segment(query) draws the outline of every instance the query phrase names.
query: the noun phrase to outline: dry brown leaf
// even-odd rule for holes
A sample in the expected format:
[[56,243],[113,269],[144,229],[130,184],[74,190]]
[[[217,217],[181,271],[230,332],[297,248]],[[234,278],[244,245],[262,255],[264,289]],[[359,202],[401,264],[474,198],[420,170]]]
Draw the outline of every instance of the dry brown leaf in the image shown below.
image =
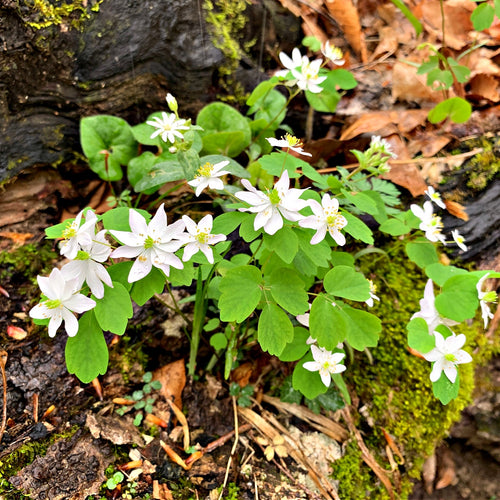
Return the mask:
[[452,484],[455,484],[456,479],[455,466],[452,455],[451,451],[446,447],[441,447],[439,455],[438,470],[438,476],[437,481],[435,487],[436,490],[442,489]]
[[231,376],[231,380],[237,383],[242,388],[248,385],[251,377],[255,368],[254,364],[250,362],[247,362],[240,365],[232,371]]
[[369,59],[371,61],[376,59],[383,54],[390,55],[394,54],[398,48],[399,44],[398,35],[392,26],[381,27],[379,34],[380,42],[375,50],[371,55]]
[[23,329],[19,327],[12,325],[8,325],[7,328],[7,335],[15,340],[22,340],[26,338],[27,334],[27,332]]
[[27,240],[31,239],[34,235],[31,233],[21,233],[6,231],[2,232],[0,232],[0,237],[3,237],[9,239],[13,242],[15,246],[20,246],[25,244]]
[[301,17],[302,13],[300,6],[293,0],[279,0],[282,6],[286,9],[293,13],[296,17]]
[[[469,0],[449,0],[443,4],[445,20],[445,41],[446,45],[456,50],[461,50],[469,43],[470,39],[469,32],[473,30],[473,26],[470,17],[472,10],[474,10],[475,4]],[[427,32],[432,34],[442,41],[442,21],[440,0],[422,0],[412,11],[422,23]]]
[[392,77],[393,81],[392,88],[392,96],[394,100],[398,100],[409,102],[413,101],[418,102],[439,102],[442,98],[439,92],[434,91],[426,85],[426,75],[417,75],[417,68],[405,63],[399,61],[394,64]]
[[438,135],[434,130],[421,135],[416,139],[409,140],[408,149],[409,153],[412,157],[420,152],[424,158],[428,158],[432,157],[440,151],[451,141],[451,137],[443,135]]
[[398,160],[390,161],[391,171],[383,177],[409,190],[411,194],[415,197],[423,194],[428,187],[420,171],[415,164],[410,161],[406,164],[405,160],[410,160],[410,156],[405,144],[398,135],[394,135],[386,138],[393,150],[398,155]]
[[159,380],[162,385],[160,393],[166,400],[173,401],[178,408],[182,410],[182,392],[186,383],[185,364],[183,358],[177,361],[166,365],[157,370],[153,374],[153,380]]
[[363,32],[362,33],[358,12],[352,1],[353,0],[325,0],[325,4],[328,10],[331,15],[339,25],[343,32],[349,44],[360,57],[362,62],[368,61],[367,50]]
[[469,217],[466,212],[465,207],[459,203],[449,200],[443,200],[446,206],[447,211],[452,215],[465,221],[469,221]]
[[433,454],[426,459],[423,465],[422,470],[422,476],[424,484],[424,489],[429,495],[432,494],[434,486],[434,482],[436,475],[436,456],[437,455]]
[[469,95],[473,95],[478,97],[483,98],[495,103],[500,101],[500,81],[492,75],[484,74],[477,74],[470,82],[470,90]]

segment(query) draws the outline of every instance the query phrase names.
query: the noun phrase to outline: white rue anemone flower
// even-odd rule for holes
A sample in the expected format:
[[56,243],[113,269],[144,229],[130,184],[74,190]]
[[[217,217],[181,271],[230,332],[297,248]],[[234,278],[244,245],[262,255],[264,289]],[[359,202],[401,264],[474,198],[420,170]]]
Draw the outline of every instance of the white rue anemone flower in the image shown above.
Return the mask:
[[124,244],[112,252],[111,257],[116,258],[120,257],[131,258],[137,257],[133,264],[128,277],[128,282],[133,283],[147,276],[154,265],[168,276],[170,271],[170,266],[179,269],[183,268],[182,261],[174,254],[183,244],[179,239],[184,230],[185,225],[183,221],[179,220],[169,226],[167,224],[167,219],[163,203],[158,209],[155,215],[148,224],[143,216],[137,211],[130,209],[129,214],[129,224],[132,232],[112,230],[109,231],[115,238]]
[[343,55],[342,50],[334,45],[330,45],[329,41],[326,41],[322,48],[322,54],[334,64],[341,67],[345,62]]
[[370,144],[370,148],[372,152],[377,153],[388,156],[393,158],[397,158],[397,156],[392,150],[392,146],[387,140],[375,135],[376,136],[372,136]]
[[222,169],[228,165],[230,161],[226,160],[215,164],[207,163],[199,168],[194,179],[188,182],[191,187],[195,188],[195,195],[198,197],[206,187],[215,190],[224,190],[224,185],[222,181],[219,177],[231,173]]
[[343,246],[346,243],[345,236],[339,231],[347,225],[347,220],[338,212],[339,204],[337,198],[331,198],[327,193],[323,195],[321,206],[316,200],[309,200],[309,205],[315,215],[308,216],[299,221],[300,227],[315,229],[316,233],[311,240],[311,244],[317,244],[325,238],[327,230],[339,246]]
[[497,298],[497,293],[494,291],[487,291],[483,292],[482,287],[484,282],[488,277],[490,273],[487,273],[479,280],[476,286],[478,292],[478,296],[480,303],[482,318],[484,322],[484,327],[486,330],[489,320],[495,316],[491,311],[488,303],[492,303],[496,302]]
[[421,310],[414,314],[410,319],[421,318],[425,320],[428,326],[430,335],[434,330],[440,324],[450,327],[458,324],[456,321],[441,317],[435,307],[435,299],[432,280],[428,278],[424,291],[424,297],[419,302]]
[[323,61],[319,59],[310,62],[307,57],[304,57],[300,69],[296,68],[292,70],[292,74],[296,79],[296,83],[299,88],[304,91],[309,91],[312,93],[321,93],[323,89],[319,85],[328,77],[324,76],[319,76],[319,71]]
[[309,371],[319,371],[320,376],[323,383],[326,387],[330,386],[332,374],[340,373],[346,370],[346,367],[340,363],[345,356],[345,353],[334,353],[316,345],[312,344],[311,349],[314,361],[310,361],[303,364],[304,368]]
[[436,192],[432,186],[428,186],[427,191],[426,189],[425,194],[429,197],[431,201],[441,208],[445,210],[446,206],[441,198],[440,193]]
[[69,259],[74,259],[82,246],[89,245],[92,243],[92,238],[95,233],[95,225],[97,221],[96,215],[90,210],[88,210],[85,216],[85,221],[82,225],[81,223],[83,215],[83,211],[80,212],[72,222],[67,225],[62,234],[63,240],[60,245],[60,254]]
[[463,236],[461,235],[460,234],[458,230],[452,230],[452,232],[451,233],[454,241],[461,250],[466,251],[468,250],[468,248],[465,244],[465,240]]
[[213,224],[213,219],[211,215],[205,215],[197,225],[189,216],[183,215],[182,218],[185,224],[188,234],[184,233],[180,235],[181,241],[187,244],[184,250],[182,260],[186,262],[195,254],[200,251],[205,255],[210,264],[214,263],[213,251],[209,246],[220,242],[226,240],[226,236],[223,234],[212,235],[211,232]]
[[274,147],[278,147],[293,151],[299,154],[306,156],[312,156],[312,154],[305,152],[302,148],[303,143],[297,138],[290,134],[286,133],[280,140],[273,138],[267,138],[267,141]]
[[429,241],[434,242],[440,241],[441,243],[446,244],[445,238],[441,231],[443,227],[441,217],[434,215],[433,210],[433,204],[429,201],[424,202],[423,208],[415,204],[411,204],[410,208],[412,212],[421,222],[419,226],[419,229],[425,232],[425,236]]
[[176,138],[183,139],[183,134],[179,131],[184,130],[189,130],[189,127],[185,125],[186,121],[185,119],[178,119],[174,113],[167,114],[166,112],[162,112],[162,118],[157,117],[153,117],[152,120],[145,122],[151,126],[157,128],[151,135],[150,138],[152,139],[160,135],[163,141],[166,142],[175,143]]
[[[301,67],[303,58],[302,54],[298,48],[294,48],[292,52],[292,58],[283,52],[280,52],[279,57],[282,64],[286,69],[277,71],[274,75],[280,78],[286,78],[289,72],[294,69]],[[292,85],[296,82],[290,82],[290,85]]]
[[48,277],[37,276],[37,280],[41,291],[47,298],[31,309],[29,313],[30,317],[36,319],[45,319],[50,318],[48,329],[49,336],[54,337],[58,328],[64,319],[64,326],[68,336],[72,337],[76,335],[78,331],[78,322],[73,312],[78,313],[82,313],[95,307],[96,302],[82,294],[78,293],[78,285],[77,280],[66,281],[63,276],[62,272],[58,269],[54,268]]
[[86,282],[94,296],[99,299],[103,298],[104,294],[104,282],[108,287],[113,287],[112,281],[110,275],[102,264],[107,260],[111,252],[111,248],[105,237],[106,230],[102,230],[95,235],[90,245],[84,246],[77,254],[75,259],[62,267],[61,272],[65,280],[76,280],[78,289]]
[[370,307],[373,307],[374,303],[374,300],[380,301],[380,298],[375,294],[377,288],[375,284],[374,284],[372,280],[367,280],[369,281],[370,291],[370,298],[364,302]]
[[472,361],[470,354],[460,348],[465,344],[466,338],[464,334],[457,335],[453,334],[445,339],[439,332],[434,331],[434,335],[436,340],[436,347],[429,352],[423,355],[426,360],[434,363],[430,376],[430,381],[435,382],[440,378],[443,371],[451,383],[455,382],[457,375],[456,365],[468,363]]
[[282,217],[290,221],[296,222],[304,217],[298,212],[307,206],[307,201],[299,199],[301,195],[306,189],[301,189],[289,188],[290,181],[288,173],[285,169],[280,179],[275,184],[273,190],[268,190],[267,194],[254,188],[247,179],[242,179],[242,184],[249,191],[240,191],[234,194],[239,199],[252,206],[248,208],[240,208],[239,211],[247,211],[257,214],[254,221],[254,229],[257,230],[263,228],[266,233],[273,235],[284,226]]

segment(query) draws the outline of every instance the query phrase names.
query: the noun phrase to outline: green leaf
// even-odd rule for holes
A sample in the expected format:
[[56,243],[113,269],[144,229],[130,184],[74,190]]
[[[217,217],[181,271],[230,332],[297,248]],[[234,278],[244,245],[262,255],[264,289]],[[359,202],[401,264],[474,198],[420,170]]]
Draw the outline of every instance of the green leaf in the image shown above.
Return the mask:
[[273,130],[277,129],[286,116],[286,98],[282,93],[272,89],[267,93],[256,101],[254,105],[248,110],[248,114],[255,114],[255,120],[265,120],[266,126]]
[[379,226],[379,230],[393,236],[398,236],[402,235],[407,234],[411,231],[411,227],[410,227],[402,221],[396,218],[390,218],[385,221]]
[[210,345],[217,351],[221,350],[226,348],[228,344],[228,341],[226,337],[223,333],[217,333],[213,335],[212,335],[210,339]]
[[465,123],[470,117],[472,112],[472,108],[470,103],[464,99],[459,97],[453,97],[443,101],[437,105],[429,112],[428,117],[429,121],[434,124],[442,121],[449,117],[454,123]]
[[[490,5],[486,1],[477,6],[472,13],[470,18],[476,31],[482,31],[489,28],[492,24],[494,19],[495,13],[495,9]],[[494,8],[498,9],[497,4]]]
[[347,333],[346,340],[356,350],[363,350],[367,347],[374,347],[377,345],[379,334],[381,330],[381,323],[380,319],[370,313],[361,310],[355,309],[349,306],[344,306],[341,310],[345,317],[345,322],[347,326]]
[[104,284],[105,291],[104,296],[101,300],[96,300],[96,305],[94,309],[95,316],[101,328],[105,331],[109,331],[118,335],[122,335],[125,331],[128,324],[128,319],[133,316],[133,311],[129,293],[125,287],[120,282],[113,282],[113,289]]
[[247,106],[251,107],[261,99],[272,89],[276,86],[279,82],[275,80],[265,80],[258,85],[252,92],[248,98],[246,102]]
[[374,215],[378,213],[377,205],[373,199],[365,192],[350,192],[344,189],[340,190],[344,195],[347,201],[351,203],[361,211],[369,214]]
[[294,336],[293,326],[287,314],[279,307],[273,303],[267,303],[263,308],[259,318],[258,327],[258,340],[262,350],[272,355],[279,356],[285,348],[286,344],[292,341]]
[[131,128],[126,121],[118,117],[103,115],[99,115],[83,118],[80,123],[80,139],[83,151],[89,161],[89,167],[104,180],[115,181],[121,179],[123,174],[121,166],[126,165],[137,153],[137,144],[134,138]]
[[425,266],[425,272],[428,277],[431,278],[434,283],[441,287],[451,277],[457,275],[469,273],[466,270],[458,268],[454,266],[446,266],[438,262]]
[[316,339],[319,345],[331,351],[336,347],[338,343],[344,341],[347,333],[347,327],[345,318],[338,307],[332,305],[331,301],[323,295],[316,297],[312,304],[309,320],[309,327],[311,336]]
[[231,157],[236,157],[250,144],[251,138],[251,130],[247,119],[235,109],[228,105],[220,102],[216,102],[208,105],[203,108],[198,115],[197,120],[197,125],[201,126],[204,130],[200,132],[203,142],[203,152],[206,154],[221,154]]
[[343,265],[335,267],[326,274],[324,278],[324,287],[327,292],[335,296],[358,301],[367,301],[370,297],[370,288],[368,280],[361,273],[357,272],[350,266],[341,266]]
[[301,168],[306,162],[283,151],[278,152],[274,152],[261,158],[259,162],[262,168],[269,174],[280,178],[285,168],[288,172],[289,178],[299,178],[301,174],[296,171]]
[[292,269],[277,268],[270,274],[268,283],[270,287],[271,293],[275,301],[288,312],[294,316],[305,313],[309,309],[308,299],[308,295],[304,288],[304,282]]
[[347,266],[354,267],[355,259],[350,253],[341,251],[334,250],[332,252],[330,261],[333,266]]
[[357,86],[357,82],[353,75],[350,71],[340,68],[332,70],[328,73],[327,82],[330,78],[335,85],[344,90],[351,90]]
[[125,261],[109,266],[107,270],[112,280],[113,281],[120,282],[125,288],[129,293],[133,284],[128,282],[128,276],[133,263],[132,261]]
[[213,223],[212,234],[223,234],[227,236],[232,232],[247,218],[251,218],[250,214],[238,211],[234,211],[221,214],[215,218]]
[[162,271],[155,267],[152,267],[151,272],[145,277],[138,281],[134,282],[130,296],[137,305],[142,306],[156,294],[162,294],[165,284],[165,277]]
[[300,250],[307,256],[314,265],[314,267],[321,267],[328,268],[331,254],[331,250],[327,242],[324,240],[315,245],[310,245],[311,232],[304,229],[297,229],[294,231],[298,238]]
[[421,23],[417,18],[402,0],[391,0],[393,4],[400,9],[403,14],[410,22],[415,30],[417,35],[421,34],[423,30],[423,27]]
[[409,322],[406,328],[408,332],[408,346],[423,354],[430,352],[435,346],[435,340],[434,335],[430,334],[428,326],[426,322],[423,318],[415,318]]
[[348,224],[343,228],[345,232],[349,234],[354,238],[363,242],[367,244],[374,244],[373,234],[369,227],[363,222],[360,219],[346,211],[342,211],[342,215],[347,219]]
[[253,266],[245,265],[229,269],[220,282],[219,288],[221,292],[221,296],[219,300],[220,317],[221,321],[228,322],[235,321],[239,323],[246,319],[255,309],[260,301],[261,297],[261,290],[262,276],[260,270]]
[[292,380],[293,388],[301,392],[307,399],[314,399],[319,395],[324,393],[329,389],[322,382],[318,371],[312,372],[303,368],[303,364],[309,361],[313,361],[312,355],[310,353],[304,357],[303,361],[299,362],[296,366],[293,373]]
[[155,162],[145,174],[138,180],[134,186],[135,192],[145,192],[167,183],[186,179],[184,171],[180,163],[175,160],[166,160],[168,161]]
[[139,156],[130,160],[127,167],[127,176],[130,183],[134,188],[141,179],[149,177],[151,179],[154,177],[148,173],[153,170],[154,165],[167,161],[175,160],[175,155],[170,154],[168,151],[159,156],[155,155],[150,151],[146,151]]
[[260,235],[262,230],[260,229],[256,231],[254,228],[255,215],[244,219],[240,225],[239,234],[241,238],[248,243],[256,239]]
[[[194,274],[195,270],[192,261],[188,262],[185,262],[183,269],[177,269],[173,267],[170,267],[170,271],[168,279],[172,286],[177,286],[175,287],[183,286],[187,287],[191,286],[192,281],[194,278]],[[157,287],[160,287],[159,281]],[[156,293],[161,293],[160,291]],[[165,278],[164,280],[163,283],[165,282]]]
[[447,404],[458,396],[460,385],[459,374],[457,371],[457,377],[454,383],[451,383],[446,376],[444,372],[442,372],[440,377],[437,381],[433,383],[433,393],[436,398],[438,398],[443,405]]
[[457,275],[447,279],[442,288],[442,293],[437,296],[435,300],[435,307],[441,316],[460,322],[474,317],[479,304],[478,293],[476,287],[478,279],[477,276],[468,274],[464,275]]
[[82,315],[79,320],[79,327],[77,335],[73,337],[68,337],[65,349],[65,356],[67,368],[69,373],[76,375],[79,380],[84,383],[89,383],[97,377],[106,373],[108,364],[109,354],[103,332],[98,323],[92,310]]
[[321,41],[317,38],[314,36],[305,36],[302,41],[302,45],[309,48],[312,52],[316,52],[320,51],[321,47]]
[[263,247],[275,252],[287,264],[291,263],[295,257],[299,249],[298,238],[294,231],[289,226],[285,226],[273,235],[265,233],[263,239]]
[[324,89],[319,93],[314,93],[308,90],[305,91],[306,98],[310,106],[315,110],[320,112],[333,113],[335,112],[337,106],[341,96],[340,95],[335,88],[335,84],[334,83],[330,86],[334,89],[327,89],[324,87],[326,80],[321,85]]
[[460,65],[456,60],[449,56],[447,59],[453,73],[454,73],[455,77],[459,83],[466,83],[469,79],[471,71],[467,66]]
[[294,335],[293,340],[287,343],[285,347],[279,356],[279,360],[286,362],[290,362],[299,360],[309,350],[310,346],[306,342],[309,337],[309,331],[302,327],[294,327]]
[[500,0],[494,0],[494,5],[495,13],[496,17],[500,18]]
[[350,395],[344,380],[341,374],[340,373],[338,374],[332,374],[331,377],[333,381],[337,387],[343,397],[345,402],[349,405],[351,404],[351,400]]
[[413,262],[417,264],[420,268],[424,268],[429,265],[439,261],[438,256],[434,245],[427,240],[422,238],[419,238],[412,242],[407,243],[405,248],[409,259]]
[[302,394],[298,391],[293,388],[292,381],[292,375],[285,377],[279,389],[279,396],[281,401],[284,402],[291,403],[300,404],[303,398]]
[[183,178],[189,180],[194,179],[196,173],[200,167],[201,163],[200,157],[196,151],[192,149],[186,151],[182,151],[182,150],[177,153],[177,157],[183,171]]
[[335,385],[331,385],[328,389],[326,393],[318,395],[315,400],[322,408],[328,411],[336,411],[341,409],[345,407],[345,403],[341,393]]

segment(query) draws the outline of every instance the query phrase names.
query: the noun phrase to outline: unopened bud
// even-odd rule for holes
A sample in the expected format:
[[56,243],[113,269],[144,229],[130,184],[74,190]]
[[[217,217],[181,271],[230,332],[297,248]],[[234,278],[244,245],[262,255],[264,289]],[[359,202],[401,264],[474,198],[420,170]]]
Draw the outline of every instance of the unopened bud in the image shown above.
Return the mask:
[[176,99],[172,94],[168,93],[166,97],[166,100],[171,111],[175,113],[177,113],[178,109],[178,104]]

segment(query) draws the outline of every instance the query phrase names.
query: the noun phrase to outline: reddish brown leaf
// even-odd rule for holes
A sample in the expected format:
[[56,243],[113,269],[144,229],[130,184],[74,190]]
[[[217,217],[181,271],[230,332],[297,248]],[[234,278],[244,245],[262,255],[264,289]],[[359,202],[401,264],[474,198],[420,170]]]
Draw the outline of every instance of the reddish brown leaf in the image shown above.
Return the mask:
[[23,329],[19,327],[11,325],[10,324],[7,328],[7,335],[15,340],[22,340],[27,337],[27,332]]
[[179,360],[164,366],[154,372],[153,379],[161,382],[162,386],[160,392],[165,399],[168,400],[173,401],[178,408],[182,410],[182,392],[186,383],[185,364],[183,359]]
[[456,202],[449,200],[444,200],[444,202],[446,206],[447,211],[452,215],[466,221],[470,219],[469,218],[468,214],[467,214],[464,206]]

